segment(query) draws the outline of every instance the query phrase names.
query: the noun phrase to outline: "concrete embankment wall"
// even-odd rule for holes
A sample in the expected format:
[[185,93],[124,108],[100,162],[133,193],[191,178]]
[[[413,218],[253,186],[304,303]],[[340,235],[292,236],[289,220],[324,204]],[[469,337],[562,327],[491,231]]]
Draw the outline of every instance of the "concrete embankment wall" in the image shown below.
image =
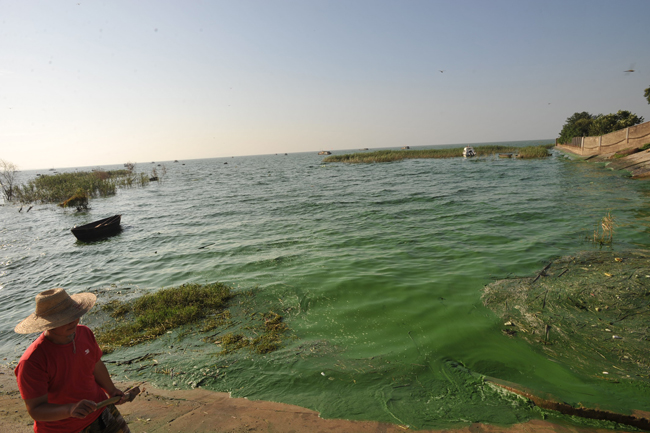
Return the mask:
[[650,143],[650,122],[646,122],[641,124],[607,134],[602,136],[592,137],[577,137],[573,139],[572,143],[566,144],[555,143],[558,147],[573,153],[584,156],[599,155],[603,154],[614,153],[624,149],[641,147],[646,144]]

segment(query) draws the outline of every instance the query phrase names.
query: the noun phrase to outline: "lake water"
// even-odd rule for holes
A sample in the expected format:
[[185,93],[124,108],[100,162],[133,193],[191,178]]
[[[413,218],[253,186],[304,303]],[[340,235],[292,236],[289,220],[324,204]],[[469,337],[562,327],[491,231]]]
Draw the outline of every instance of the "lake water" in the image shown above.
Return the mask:
[[[293,333],[280,351],[267,355],[242,354],[227,358],[217,356],[218,347],[190,335],[183,339],[171,334],[151,344],[106,355],[106,361],[126,360],[154,352],[157,363],[138,370],[131,365],[108,364],[116,379],[148,380],[158,386],[187,388],[195,385],[240,396],[291,403],[320,411],[323,417],[378,420],[423,428],[454,427],[476,422],[508,424],[542,416],[541,412],[484,384],[482,374],[513,382],[572,403],[619,411],[650,410],[650,388],[635,381],[614,382],[580,374],[546,357],[523,342],[501,333],[502,322],[481,304],[482,287],[499,278],[534,275],[552,258],[598,248],[587,240],[608,210],[617,218],[614,251],[650,245],[650,184],[631,180],[594,164],[570,160],[557,153],[545,160],[482,158],[427,159],[367,165],[323,164],[316,152],[167,162],[164,182],[120,191],[113,197],[91,200],[89,212],[78,213],[51,205],[37,205],[28,213],[13,205],[0,206],[0,359],[12,364],[35,336],[15,335],[12,327],[33,311],[34,296],[42,290],[63,286],[70,294],[90,290],[131,296],[189,282],[224,282],[240,291],[256,288],[258,304],[282,311]],[[90,244],[77,243],[69,228],[118,213],[122,214],[123,233],[102,242]],[[23,181],[48,171],[21,172]],[[135,170],[150,170],[158,165],[141,162]],[[160,373],[174,369],[176,376]]]

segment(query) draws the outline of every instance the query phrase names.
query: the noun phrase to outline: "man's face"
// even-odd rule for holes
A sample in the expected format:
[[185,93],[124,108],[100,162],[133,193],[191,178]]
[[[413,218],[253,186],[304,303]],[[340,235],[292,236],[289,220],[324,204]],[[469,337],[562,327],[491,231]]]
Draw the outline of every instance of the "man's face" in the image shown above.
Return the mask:
[[46,331],[46,335],[51,338],[58,341],[71,340],[75,332],[80,319],[77,319],[69,323]]

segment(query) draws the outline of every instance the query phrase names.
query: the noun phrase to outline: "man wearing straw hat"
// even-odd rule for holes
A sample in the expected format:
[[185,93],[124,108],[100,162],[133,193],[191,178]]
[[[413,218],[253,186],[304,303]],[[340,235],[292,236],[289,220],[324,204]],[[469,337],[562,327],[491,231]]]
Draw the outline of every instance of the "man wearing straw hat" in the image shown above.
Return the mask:
[[61,288],[44,291],[36,295],[36,311],[16,326],[15,332],[23,334],[41,332],[40,336],[32,343],[22,356],[15,371],[20,392],[30,415],[35,421],[34,431],[38,433],[71,432],[92,432],[129,433],[128,426],[113,404],[98,411],[96,403],[115,396],[123,396],[117,404],[125,400],[123,392],[115,387],[104,364],[101,360],[102,353],[91,330],[87,327],[79,324],[80,318],[94,306],[97,297],[89,292],[70,296]]

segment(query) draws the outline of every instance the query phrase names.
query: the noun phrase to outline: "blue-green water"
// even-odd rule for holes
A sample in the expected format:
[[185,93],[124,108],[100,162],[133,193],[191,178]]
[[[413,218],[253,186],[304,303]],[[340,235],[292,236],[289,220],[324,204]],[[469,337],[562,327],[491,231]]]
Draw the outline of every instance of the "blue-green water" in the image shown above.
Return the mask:
[[[512,423],[540,416],[539,411],[496,391],[479,380],[485,374],[551,394],[564,401],[619,411],[650,410],[650,390],[633,382],[615,383],[578,375],[568,366],[553,362],[524,343],[501,334],[498,318],[481,304],[482,287],[498,278],[532,275],[553,258],[597,247],[586,240],[605,213],[611,211],[618,223],[613,250],[646,247],[650,244],[650,187],[593,164],[569,160],[558,154],[543,160],[484,158],[429,159],[365,165],[323,164],[321,155],[305,153],[166,162],[167,174],[163,182],[136,189],[119,190],[116,196],[92,200],[90,212],[79,214],[50,205],[37,205],[28,213],[10,205],[0,206],[0,353],[6,364],[16,360],[34,337],[13,334],[13,327],[33,310],[33,297],[42,290],[62,286],[71,293],[98,289],[105,292],[147,292],[188,282],[223,282],[242,290],[257,287],[261,302],[282,309],[295,336],[273,355],[245,355],[226,361],[214,355],[219,350],[190,337],[180,341],[167,338],[148,346],[108,355],[107,360],[128,359],[147,352],[156,352],[159,366],[185,373],[173,379],[153,371],[108,366],[118,379],[141,377],[162,386],[188,387],[194,384],[239,396],[292,403],[318,410],[325,417],[380,420],[422,428],[449,427],[473,422]],[[122,214],[123,233],[106,241],[93,244],[76,243],[70,227],[118,213]],[[136,168],[149,171],[154,165],[146,163]],[[37,171],[20,173],[26,181]]]

